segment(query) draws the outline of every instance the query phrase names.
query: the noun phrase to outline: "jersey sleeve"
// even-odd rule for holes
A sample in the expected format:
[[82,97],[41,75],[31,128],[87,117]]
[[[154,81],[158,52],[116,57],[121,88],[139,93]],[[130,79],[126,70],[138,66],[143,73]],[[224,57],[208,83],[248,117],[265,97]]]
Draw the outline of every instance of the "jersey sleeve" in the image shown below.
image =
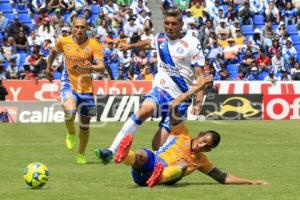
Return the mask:
[[156,36],[152,38],[151,43],[151,48],[156,49],[157,39],[159,35],[158,33]]
[[62,54],[63,50],[63,47],[62,49],[63,43],[63,38],[61,38],[55,43],[55,47],[54,47],[57,52],[61,52]]
[[103,51],[103,46],[99,43],[96,41],[95,40],[93,47],[94,45],[93,50],[93,59],[96,60],[102,60],[102,62],[104,58]]
[[199,166],[198,170],[201,171],[201,172],[206,174],[210,172],[209,171],[213,169],[214,167],[214,165],[210,162],[205,154],[201,153],[200,158],[200,159],[197,164],[199,164]]
[[202,49],[201,45],[198,39],[195,38],[195,42],[193,42],[193,44],[191,52],[191,66],[194,67],[204,67],[205,63],[205,59]]

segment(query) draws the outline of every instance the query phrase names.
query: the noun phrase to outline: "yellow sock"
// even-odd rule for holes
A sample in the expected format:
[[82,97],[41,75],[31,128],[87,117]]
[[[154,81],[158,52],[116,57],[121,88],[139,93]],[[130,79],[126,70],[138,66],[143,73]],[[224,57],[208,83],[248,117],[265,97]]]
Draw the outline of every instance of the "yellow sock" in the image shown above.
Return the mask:
[[135,162],[135,152],[131,150],[130,150],[127,156],[123,162],[125,165],[132,166]]
[[178,166],[172,166],[168,167],[164,168],[164,169],[160,182],[162,183],[170,181],[180,177],[182,174],[182,167]]
[[65,114],[65,122],[68,134],[75,134],[75,125],[74,120],[75,122],[75,116],[77,115],[73,114]]

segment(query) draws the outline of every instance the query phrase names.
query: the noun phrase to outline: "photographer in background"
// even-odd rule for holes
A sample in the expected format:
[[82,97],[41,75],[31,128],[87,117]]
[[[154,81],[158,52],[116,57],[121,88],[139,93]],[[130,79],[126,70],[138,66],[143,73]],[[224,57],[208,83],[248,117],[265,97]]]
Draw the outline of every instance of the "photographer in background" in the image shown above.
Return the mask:
[[5,87],[3,86],[2,79],[0,79],[0,101],[5,101],[6,97],[8,94],[8,93]]

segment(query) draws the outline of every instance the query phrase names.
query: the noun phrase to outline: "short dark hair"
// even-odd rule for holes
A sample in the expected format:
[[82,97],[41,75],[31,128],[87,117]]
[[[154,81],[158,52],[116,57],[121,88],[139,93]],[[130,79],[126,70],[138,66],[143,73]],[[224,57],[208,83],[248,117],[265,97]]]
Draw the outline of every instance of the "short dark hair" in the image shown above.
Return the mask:
[[179,9],[175,8],[170,8],[166,10],[164,14],[164,17],[176,17],[180,22],[184,21],[182,19],[182,15]]
[[198,136],[198,137],[206,135],[210,135],[212,139],[212,143],[211,148],[213,148],[217,147],[220,142],[221,138],[220,134],[216,131],[212,130],[208,130],[204,132],[200,132]]

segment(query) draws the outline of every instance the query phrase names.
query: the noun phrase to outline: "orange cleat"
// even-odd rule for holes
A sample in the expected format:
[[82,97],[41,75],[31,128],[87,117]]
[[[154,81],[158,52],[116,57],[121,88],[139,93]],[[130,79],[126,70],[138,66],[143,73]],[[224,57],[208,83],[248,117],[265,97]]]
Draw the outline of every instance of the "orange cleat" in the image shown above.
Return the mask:
[[127,156],[131,146],[133,139],[133,135],[131,134],[129,134],[125,136],[121,141],[115,154],[114,159],[116,163],[121,163]]
[[151,176],[147,181],[146,184],[147,182],[148,187],[152,187],[158,184],[159,182],[159,180],[162,174],[164,169],[164,166],[160,161],[154,168],[153,172]]

